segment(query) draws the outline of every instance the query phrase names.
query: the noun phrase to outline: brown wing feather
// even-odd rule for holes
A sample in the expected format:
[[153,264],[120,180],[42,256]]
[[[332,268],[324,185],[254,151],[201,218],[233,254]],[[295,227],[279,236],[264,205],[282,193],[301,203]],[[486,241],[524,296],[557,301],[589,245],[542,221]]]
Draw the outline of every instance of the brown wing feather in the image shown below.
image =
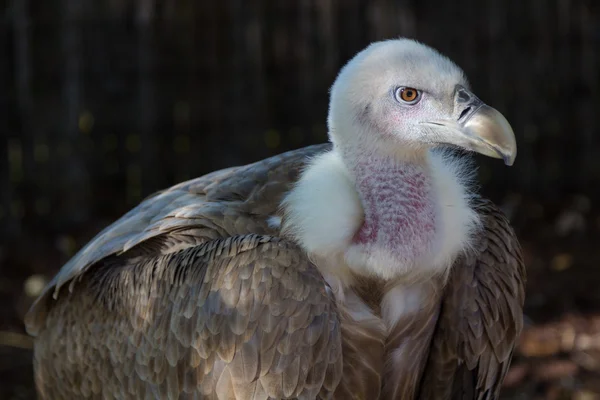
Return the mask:
[[434,336],[430,355],[421,385],[421,399],[497,399],[503,381],[510,363],[514,347],[522,328],[525,274],[520,245],[507,219],[490,201],[477,200],[476,206],[482,218],[484,230],[477,241],[475,250],[455,263],[446,287],[439,320]]
[[36,383],[42,398],[153,398],[176,399],[182,397],[216,399],[218,390],[220,399],[302,398],[329,397],[341,378],[341,331],[334,298],[319,272],[296,245],[268,236],[245,235],[212,241],[174,253],[150,258],[112,257],[83,276],[70,293],[60,296],[51,306],[46,319],[46,329],[42,328],[35,344]]

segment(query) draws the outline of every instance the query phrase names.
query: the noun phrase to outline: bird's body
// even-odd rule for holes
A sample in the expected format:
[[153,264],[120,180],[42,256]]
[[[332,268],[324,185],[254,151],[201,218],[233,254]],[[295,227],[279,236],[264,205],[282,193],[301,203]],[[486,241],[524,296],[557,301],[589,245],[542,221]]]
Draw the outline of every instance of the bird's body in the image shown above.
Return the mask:
[[[344,68],[333,87],[329,123],[332,145],[320,145],[289,152],[245,166],[219,171],[178,185],[149,198],[98,235],[62,268],[27,316],[28,330],[36,336],[35,356],[36,382],[41,398],[57,398],[324,399],[496,399],[522,325],[524,271],[518,242],[506,218],[492,203],[476,196],[470,188],[470,163],[433,148],[440,143],[449,143],[513,161],[514,145],[499,118],[467,90],[462,71],[434,51],[413,41],[399,40],[371,45]],[[446,133],[433,127],[445,125]]]

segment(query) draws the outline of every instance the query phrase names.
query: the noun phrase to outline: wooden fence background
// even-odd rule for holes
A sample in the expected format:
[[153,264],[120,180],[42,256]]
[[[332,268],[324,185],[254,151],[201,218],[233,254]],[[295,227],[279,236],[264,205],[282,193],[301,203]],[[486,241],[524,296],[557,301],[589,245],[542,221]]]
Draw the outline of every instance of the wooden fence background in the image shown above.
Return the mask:
[[600,192],[599,86],[600,72],[600,2],[595,0],[298,0],[294,1],[240,0],[205,1],[183,0],[16,0],[5,2],[0,24],[0,238],[26,238],[31,231],[52,237],[96,218],[113,219],[154,191],[217,168],[248,162],[282,151],[326,140],[325,124],[329,87],[341,65],[371,41],[399,36],[411,36],[440,49],[465,69],[478,96],[502,111],[509,118],[518,136],[519,150],[516,166],[510,169],[481,158],[480,174],[485,190],[497,198],[513,192],[551,200],[567,193],[582,193],[595,199]]

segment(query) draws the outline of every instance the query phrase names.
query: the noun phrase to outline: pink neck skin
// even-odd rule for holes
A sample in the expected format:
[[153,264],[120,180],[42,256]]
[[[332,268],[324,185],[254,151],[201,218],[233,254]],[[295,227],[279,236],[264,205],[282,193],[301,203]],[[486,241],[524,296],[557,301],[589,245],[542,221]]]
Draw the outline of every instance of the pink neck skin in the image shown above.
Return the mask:
[[436,219],[435,205],[433,200],[431,180],[426,164],[397,161],[391,158],[364,158],[351,167],[364,210],[364,221],[352,240],[354,244],[363,245],[369,254],[374,250],[383,250],[397,261],[411,265],[430,250],[435,235]]

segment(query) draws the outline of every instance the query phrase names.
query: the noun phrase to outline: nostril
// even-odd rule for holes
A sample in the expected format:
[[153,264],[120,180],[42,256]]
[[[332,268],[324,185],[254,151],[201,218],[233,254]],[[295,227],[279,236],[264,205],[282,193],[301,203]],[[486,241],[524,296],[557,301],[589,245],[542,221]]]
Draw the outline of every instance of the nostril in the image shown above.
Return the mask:
[[466,107],[461,113],[459,117],[459,120],[463,119],[462,118],[466,116],[471,109],[471,107]]

